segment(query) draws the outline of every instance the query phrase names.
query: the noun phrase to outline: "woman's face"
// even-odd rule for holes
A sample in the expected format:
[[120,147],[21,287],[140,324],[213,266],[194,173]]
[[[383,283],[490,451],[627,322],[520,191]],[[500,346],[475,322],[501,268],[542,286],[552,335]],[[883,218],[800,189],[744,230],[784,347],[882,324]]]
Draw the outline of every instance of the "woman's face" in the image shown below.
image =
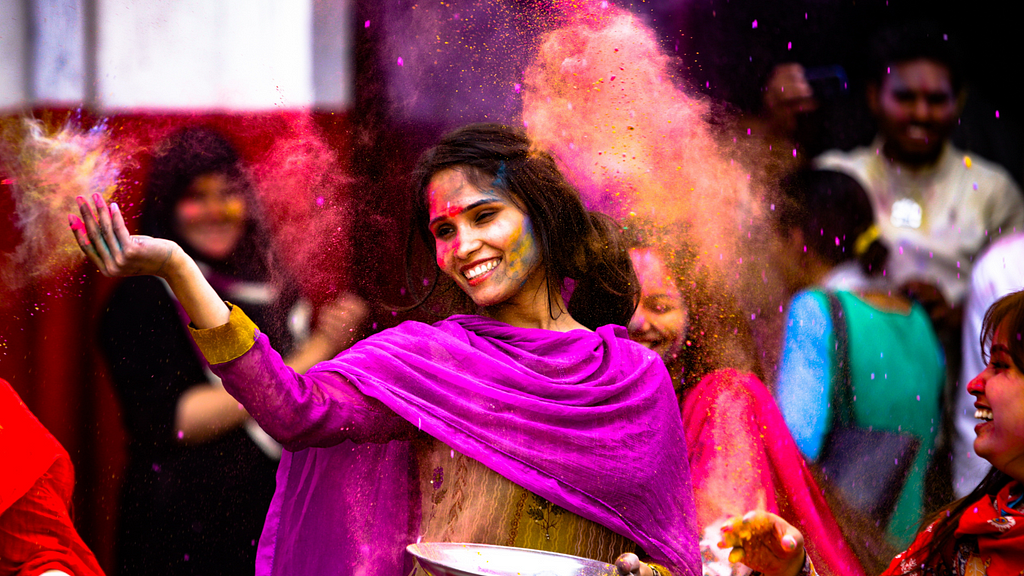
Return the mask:
[[175,230],[180,237],[204,257],[212,260],[223,261],[232,254],[244,233],[246,213],[246,202],[241,192],[234,187],[226,175],[219,173],[199,175],[192,182],[175,205]]
[[983,372],[968,383],[967,391],[975,397],[976,416],[981,422],[974,428],[977,436],[974,442],[975,453],[987,460],[998,469],[1018,479],[1024,471],[1024,376],[1012,362],[1007,345],[1007,331],[1004,326],[999,328],[995,333],[990,351],[989,363]]
[[637,248],[629,251],[641,288],[640,302],[629,323],[630,338],[658,353],[666,363],[674,359],[683,346],[688,324],[688,314],[679,289],[673,280],[671,274],[656,250],[649,248]]
[[532,228],[530,218],[510,200],[491,187],[481,188],[469,181],[461,169],[447,169],[435,174],[428,187],[429,228],[434,238],[438,266],[447,275],[479,306],[484,307],[502,303],[519,294],[527,281],[543,281],[540,252]]

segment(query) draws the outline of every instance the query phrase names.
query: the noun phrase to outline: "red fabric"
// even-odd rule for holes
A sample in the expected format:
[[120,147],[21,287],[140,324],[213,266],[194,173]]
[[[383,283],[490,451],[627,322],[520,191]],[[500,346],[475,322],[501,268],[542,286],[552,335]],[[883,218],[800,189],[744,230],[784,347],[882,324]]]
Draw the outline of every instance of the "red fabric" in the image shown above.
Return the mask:
[[919,561],[922,556],[923,551],[929,547],[932,539],[934,523],[919,533],[908,549],[895,556],[890,564],[881,576],[901,576],[913,573],[920,568]]
[[[964,537],[977,537],[978,555],[986,566],[985,576],[1019,576],[1024,570],[1024,514],[1011,508],[1008,503],[1008,493],[1015,487],[1020,487],[1020,483],[1010,482],[994,498],[986,496],[967,509],[961,517],[955,535],[958,541]],[[909,548],[895,557],[882,576],[901,576],[917,573],[921,570],[920,561],[928,554],[937,522],[919,533]],[[954,545],[944,552],[942,558],[948,563],[952,561],[956,546]]]
[[973,506],[968,508],[961,517],[955,537],[976,536],[979,550],[978,554],[988,565],[987,576],[1020,575],[1024,570],[1024,514],[1010,507],[1008,495],[1012,488],[1019,492],[1020,484],[1014,481],[1006,486],[993,498],[983,498]]
[[843,537],[838,525],[791,436],[773,397],[761,381],[751,374],[726,369],[712,372],[684,396],[682,412],[699,525],[704,527],[725,516],[741,514],[758,507],[777,514],[801,530],[804,535],[808,553],[820,574],[863,576],[864,571]]
[[0,514],[2,514],[24,495],[60,456],[67,459],[67,454],[56,440],[32,414],[13,388],[4,380],[0,379],[0,453],[2,457],[5,471],[0,476]]
[[5,472],[0,479],[0,576],[11,574],[37,575],[51,569],[61,570],[76,576],[99,575],[103,574],[94,556],[78,535],[68,514],[74,483],[74,472],[68,455],[52,435],[39,423],[6,381],[0,380],[0,448]]

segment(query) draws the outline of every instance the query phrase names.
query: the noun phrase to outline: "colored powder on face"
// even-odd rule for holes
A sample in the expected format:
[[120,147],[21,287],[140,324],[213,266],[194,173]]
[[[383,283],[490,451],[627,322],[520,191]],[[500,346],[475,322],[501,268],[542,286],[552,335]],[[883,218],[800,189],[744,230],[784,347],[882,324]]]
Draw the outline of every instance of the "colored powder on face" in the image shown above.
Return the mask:
[[513,236],[510,240],[509,261],[507,267],[509,280],[517,281],[526,281],[539,260],[539,254],[535,240],[531,220],[524,214],[521,228],[514,231]]
[[109,129],[102,123],[87,131],[69,122],[57,130],[49,131],[41,121],[25,118],[11,118],[1,126],[2,140],[0,155],[5,173],[9,175],[15,207],[15,223],[21,232],[22,242],[0,262],[0,276],[6,289],[16,290],[33,281],[58,274],[72,268],[85,259],[69,229],[67,215],[79,213],[75,198],[80,195],[89,198],[98,192],[108,203],[114,198],[121,170],[134,163],[132,159],[133,146],[127,140],[112,146]]

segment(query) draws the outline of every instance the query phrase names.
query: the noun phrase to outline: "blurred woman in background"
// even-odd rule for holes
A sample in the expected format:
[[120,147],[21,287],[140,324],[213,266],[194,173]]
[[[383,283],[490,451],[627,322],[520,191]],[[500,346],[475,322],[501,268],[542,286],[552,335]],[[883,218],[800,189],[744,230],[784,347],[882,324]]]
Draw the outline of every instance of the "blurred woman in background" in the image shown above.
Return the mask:
[[[127,279],[115,290],[101,321],[100,343],[108,362],[129,437],[129,458],[122,491],[117,551],[121,574],[253,574],[256,548],[273,491],[280,448],[220,385],[186,332],[188,318],[165,282],[151,276]],[[317,332],[308,334],[309,307],[276,261],[254,188],[236,151],[222,135],[205,128],[186,128],[169,137],[155,157],[146,189],[141,228],[145,234],[173,239],[198,262],[203,274],[224,299],[243,305],[259,322],[291,367],[301,372],[319,360],[330,358],[350,341],[345,316],[359,323],[359,305],[349,301],[323,311]]]
[[[785,420],[802,453],[813,462],[821,457],[833,426],[833,390],[840,376],[839,363],[844,356],[848,359],[849,381],[853,396],[852,415],[855,427],[913,435],[921,443],[901,493],[895,494],[886,533],[895,546],[908,544],[924,511],[924,478],[941,422],[940,402],[945,374],[943,352],[923,307],[884,289],[884,268],[887,252],[879,240],[870,201],[858,182],[842,173],[826,171],[806,171],[795,174],[783,183],[783,196],[774,205],[773,214],[781,248],[776,262],[795,295],[789,304],[784,345],[776,393]],[[847,350],[840,349],[837,334],[845,327]],[[837,299],[841,310],[832,310],[830,293]],[[837,313],[846,326],[833,325]],[[878,470],[864,470],[864,475],[879,474]]]

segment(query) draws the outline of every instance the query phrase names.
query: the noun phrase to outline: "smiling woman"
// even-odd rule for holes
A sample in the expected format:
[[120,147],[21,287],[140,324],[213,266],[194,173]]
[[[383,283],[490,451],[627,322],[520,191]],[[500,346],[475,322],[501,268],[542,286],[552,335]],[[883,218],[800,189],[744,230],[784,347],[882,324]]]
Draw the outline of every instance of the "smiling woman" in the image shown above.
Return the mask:
[[[423,240],[434,247],[438,265],[438,281],[430,286],[430,293],[438,286],[456,300],[460,299],[452,284],[472,301],[461,301],[461,312],[478,311],[492,317],[514,314],[519,316],[528,307],[546,328],[565,331],[584,326],[592,330],[607,324],[625,325],[636,306],[639,286],[618,225],[603,214],[586,211],[578,193],[559,170],[552,155],[535,148],[523,132],[497,125],[479,124],[453,132],[423,157],[415,175],[413,227]],[[566,279],[573,281],[572,296],[567,305],[562,297]],[[489,243],[492,234],[501,235],[502,250]],[[480,274],[471,283],[464,271]]]
[[[332,573],[403,574],[402,547],[414,541],[471,542],[542,549],[609,561],[624,552],[641,554],[661,565],[642,563],[632,554],[619,556],[619,572],[646,575],[674,573],[695,576],[701,572],[683,433],[671,381],[659,356],[628,340],[624,326],[636,304],[636,279],[616,226],[606,217],[589,213],[548,154],[534,150],[521,130],[495,125],[475,125],[451,133],[424,157],[416,175],[415,220],[408,233],[432,246],[438,273],[427,293],[461,294],[464,312],[432,325],[408,322],[359,342],[351,349],[301,375],[284,364],[263,333],[240,310],[222,301],[181,246],[164,239],[129,235],[118,207],[81,199],[81,219],[72,216],[72,228],[83,251],[107,275],[153,274],[165,279],[192,321],[192,337],[228,390],[284,449],[257,559],[257,574]],[[568,279],[576,284],[568,304],[561,293]]]
[[434,176],[427,192],[430,203],[430,227],[434,237],[438,268],[458,285],[477,305],[485,308],[499,304],[514,305],[510,300],[519,300],[543,292],[544,276],[530,218],[512,202],[498,195],[491,189],[483,190],[471,183],[461,169],[447,169]]
[[688,312],[680,290],[662,259],[654,248],[632,248],[629,252],[638,276],[641,288],[641,299],[636,311],[630,321],[629,327],[631,338],[659,354],[665,360],[667,367],[677,357],[683,346],[688,326]]
[[[946,506],[927,519],[910,547],[893,559],[883,576],[951,576],[1020,574],[1024,569],[1024,460],[1024,343],[1021,336],[1024,331],[1024,295],[1024,291],[1010,294],[996,302],[986,314],[980,338],[982,349],[989,349],[988,365],[966,388],[976,399],[977,436],[974,445],[978,454],[993,464],[992,470],[971,494]],[[724,539],[730,545],[740,545],[744,550],[773,549],[780,552],[772,559],[750,557],[744,562],[768,576],[796,575],[804,566],[803,535],[776,515],[750,514],[737,520],[732,530],[727,530]],[[789,546],[779,540],[782,535],[792,539]],[[769,527],[767,531],[757,525]]]

